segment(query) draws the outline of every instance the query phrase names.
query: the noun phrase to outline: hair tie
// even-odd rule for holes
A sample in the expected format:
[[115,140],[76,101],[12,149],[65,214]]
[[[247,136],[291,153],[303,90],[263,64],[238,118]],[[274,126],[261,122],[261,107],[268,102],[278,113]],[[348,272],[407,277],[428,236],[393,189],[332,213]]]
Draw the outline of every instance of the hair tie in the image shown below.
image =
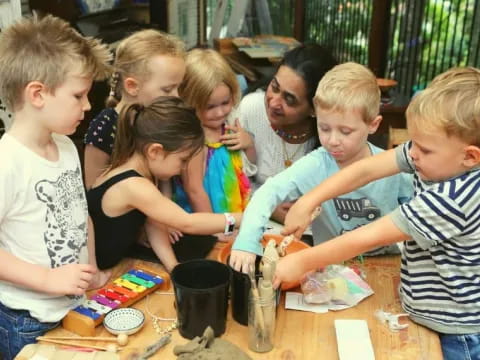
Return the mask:
[[134,128],[138,119],[139,116],[142,111],[143,113],[143,111],[145,107],[141,104],[136,104],[134,105],[134,109],[136,112],[134,116],[133,115],[132,127]]
[[114,97],[115,97],[115,91],[117,86],[119,75],[119,73],[115,71],[115,72],[112,73],[112,77],[111,86],[109,94],[109,96]]

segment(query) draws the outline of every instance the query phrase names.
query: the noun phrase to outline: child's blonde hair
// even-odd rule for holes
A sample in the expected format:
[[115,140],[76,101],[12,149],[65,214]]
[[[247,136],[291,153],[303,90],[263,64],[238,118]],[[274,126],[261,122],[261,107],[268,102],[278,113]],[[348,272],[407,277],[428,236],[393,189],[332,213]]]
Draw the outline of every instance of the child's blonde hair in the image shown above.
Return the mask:
[[123,80],[127,77],[132,76],[142,81],[147,79],[150,75],[150,70],[147,63],[153,57],[157,55],[163,55],[183,58],[185,55],[184,43],[177,37],[152,29],[137,31],[121,41],[117,48],[114,63],[114,69],[110,83],[111,89],[109,96],[106,102],[107,107],[115,107],[121,98],[123,90]]
[[348,62],[336,66],[326,73],[319,83],[314,98],[314,105],[322,110],[336,112],[345,112],[351,110],[359,111],[365,124],[370,124],[379,113],[380,103],[380,90],[377,84],[376,78],[372,72],[364,66],[353,62]]
[[108,75],[111,54],[107,47],[95,39],[83,37],[65,21],[50,15],[40,18],[35,15],[31,17],[21,19],[0,33],[0,96],[10,110],[15,111],[23,106],[22,92],[29,82],[38,81],[42,83],[52,92],[66,80],[67,74],[74,72],[98,80],[104,79]]
[[480,70],[472,67],[466,67],[462,68],[453,68],[437,76],[426,89],[414,97],[407,109],[406,114],[408,126],[414,126],[424,131],[428,131],[441,129],[449,136],[453,135],[470,144],[480,146]]
[[186,103],[197,110],[205,108],[213,91],[223,83],[230,89],[234,107],[238,104],[241,94],[237,78],[230,66],[220,53],[211,49],[193,49],[187,53],[186,60],[186,73],[185,78],[179,89],[179,94]]

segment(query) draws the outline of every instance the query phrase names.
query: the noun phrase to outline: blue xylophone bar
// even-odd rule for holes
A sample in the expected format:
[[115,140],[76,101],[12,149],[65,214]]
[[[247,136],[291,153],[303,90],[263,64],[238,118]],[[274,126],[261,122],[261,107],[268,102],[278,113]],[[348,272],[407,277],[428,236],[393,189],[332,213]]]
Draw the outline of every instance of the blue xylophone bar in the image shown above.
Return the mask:
[[164,281],[161,277],[157,276],[153,276],[148,274],[141,270],[136,270],[134,269],[127,272],[132,275],[133,275],[145,280],[154,282],[156,285],[163,283]]
[[102,315],[90,309],[83,306],[79,306],[74,309],[74,310],[79,313],[89,317],[95,320],[97,319]]

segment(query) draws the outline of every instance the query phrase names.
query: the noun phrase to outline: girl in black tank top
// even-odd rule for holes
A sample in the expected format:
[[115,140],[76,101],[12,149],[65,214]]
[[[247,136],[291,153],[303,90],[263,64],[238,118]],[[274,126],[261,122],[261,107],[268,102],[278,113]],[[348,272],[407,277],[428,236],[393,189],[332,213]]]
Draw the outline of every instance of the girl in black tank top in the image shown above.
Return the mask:
[[167,197],[162,195],[157,186],[158,180],[167,180],[175,175],[179,175],[188,164],[189,159],[203,147],[204,141],[203,129],[193,110],[176,97],[159,97],[149,106],[134,104],[124,109],[120,115],[111,165],[96,181],[93,186],[87,193],[89,212],[95,230],[95,246],[97,266],[101,269],[113,267],[127,255],[130,248],[136,241],[141,230],[145,228],[148,240],[154,252],[169,271],[178,263],[173,251],[167,231],[167,226],[189,234],[211,234],[222,232],[229,234],[240,224],[241,214],[187,213]]

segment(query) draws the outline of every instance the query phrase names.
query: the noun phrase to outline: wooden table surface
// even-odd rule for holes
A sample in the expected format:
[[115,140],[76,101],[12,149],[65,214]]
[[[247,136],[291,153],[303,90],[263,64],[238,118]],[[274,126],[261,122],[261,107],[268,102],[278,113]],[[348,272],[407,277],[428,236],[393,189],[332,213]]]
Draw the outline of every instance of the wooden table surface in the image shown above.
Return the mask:
[[[316,359],[328,360],[338,359],[337,345],[334,324],[334,319],[362,319],[367,321],[376,360],[413,360],[420,359],[431,360],[442,359],[439,337],[433,332],[408,320],[400,320],[409,324],[408,328],[395,333],[374,317],[375,310],[380,309],[393,313],[402,312],[397,291],[399,280],[399,256],[383,256],[385,257],[367,258],[359,267],[366,273],[366,280],[374,291],[373,295],[367,298],[355,307],[342,311],[319,314],[284,309],[284,296],[283,292],[277,314],[274,350],[261,354],[248,350],[247,328],[233,320],[229,308],[226,331],[222,337],[240,347],[254,359],[299,359],[303,360]],[[120,359],[128,359],[130,354],[142,351],[160,338],[152,326],[152,319],[148,312],[157,316],[171,318],[176,316],[174,306],[174,296],[170,287],[169,294],[152,294],[132,305],[145,313],[146,322],[141,331],[134,335],[130,336],[128,345],[120,353]],[[173,346],[189,342],[175,330],[172,334],[172,341],[151,359],[174,359]],[[137,264],[147,265],[148,267],[161,269],[161,265],[143,262],[139,260],[126,259],[115,268],[113,276],[121,275]],[[50,336],[64,336],[72,334],[60,327],[45,335]],[[96,336],[108,336],[110,335],[100,324],[96,330]],[[208,257],[215,258],[219,248],[224,244],[219,243]],[[102,342],[83,342],[85,344],[104,346]],[[165,321],[165,327],[171,324]]]

